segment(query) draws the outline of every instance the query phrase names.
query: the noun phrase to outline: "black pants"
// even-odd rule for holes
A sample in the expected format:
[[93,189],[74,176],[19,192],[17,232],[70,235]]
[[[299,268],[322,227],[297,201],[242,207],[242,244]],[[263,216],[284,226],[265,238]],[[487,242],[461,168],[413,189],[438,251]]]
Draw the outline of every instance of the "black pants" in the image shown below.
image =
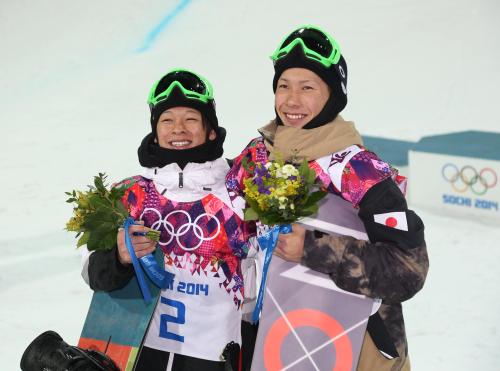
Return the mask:
[[[242,346],[240,355],[231,354],[232,362],[231,366],[233,370],[244,371],[250,371],[258,329],[258,324],[251,324],[243,320],[241,324]],[[210,361],[182,355],[175,353],[172,366],[172,371],[225,371],[224,362]],[[143,346],[140,352],[136,366],[134,371],[165,371],[168,364],[169,357],[169,353],[157,350]]]
[[252,324],[243,320],[241,323],[242,347],[242,371],[250,371],[256,340],[258,328],[258,324]]
[[[150,348],[143,346],[140,352],[138,360],[134,370],[137,371],[166,371],[169,359],[170,353]],[[201,359],[178,354],[174,354],[172,366],[172,371],[224,371],[224,362],[220,362]]]

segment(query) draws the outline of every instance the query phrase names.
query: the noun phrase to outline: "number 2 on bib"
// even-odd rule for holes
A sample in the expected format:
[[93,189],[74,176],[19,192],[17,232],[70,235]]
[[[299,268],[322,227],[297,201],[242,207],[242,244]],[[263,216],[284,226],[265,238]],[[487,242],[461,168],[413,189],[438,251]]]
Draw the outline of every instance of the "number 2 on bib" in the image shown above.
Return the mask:
[[184,336],[179,335],[175,333],[168,331],[168,323],[183,324],[185,323],[185,306],[182,302],[173,300],[167,298],[161,297],[161,303],[176,308],[177,312],[177,316],[165,314],[161,314],[160,329],[160,337],[177,341],[184,342]]

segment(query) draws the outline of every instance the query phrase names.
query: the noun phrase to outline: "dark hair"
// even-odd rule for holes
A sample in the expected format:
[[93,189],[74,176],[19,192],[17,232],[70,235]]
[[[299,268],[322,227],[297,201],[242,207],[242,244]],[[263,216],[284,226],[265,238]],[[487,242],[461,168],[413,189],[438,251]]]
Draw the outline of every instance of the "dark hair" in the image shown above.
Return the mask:
[[202,118],[202,122],[203,128],[205,131],[206,136],[205,137],[206,141],[210,140],[209,139],[209,136],[212,130],[213,131],[216,133],[216,131],[210,121],[206,118],[204,114],[201,114]]

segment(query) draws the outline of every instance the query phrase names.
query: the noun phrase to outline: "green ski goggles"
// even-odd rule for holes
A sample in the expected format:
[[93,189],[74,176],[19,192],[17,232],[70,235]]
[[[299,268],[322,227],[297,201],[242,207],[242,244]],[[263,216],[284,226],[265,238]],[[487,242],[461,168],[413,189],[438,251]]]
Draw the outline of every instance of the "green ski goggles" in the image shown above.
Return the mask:
[[206,104],[213,99],[213,89],[210,83],[205,78],[190,71],[182,69],[175,69],[168,73],[152,86],[148,99],[148,104],[152,107],[156,106],[159,103],[168,99],[175,87],[179,88],[182,93],[186,98],[196,100]]
[[306,25],[300,27],[285,37],[276,50],[270,57],[275,64],[282,58],[288,55],[297,45],[301,46],[305,56],[310,59],[320,63],[328,69],[332,64],[336,64],[339,62],[341,55],[340,48],[337,42],[329,35],[318,27],[311,25]]

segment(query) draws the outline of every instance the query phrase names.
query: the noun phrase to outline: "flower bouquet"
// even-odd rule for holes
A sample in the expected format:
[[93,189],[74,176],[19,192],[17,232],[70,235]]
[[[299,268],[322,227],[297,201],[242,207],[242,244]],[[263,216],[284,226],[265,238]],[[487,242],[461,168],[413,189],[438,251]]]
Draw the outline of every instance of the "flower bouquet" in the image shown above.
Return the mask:
[[[127,189],[133,185],[133,183],[111,188],[109,191],[105,183],[107,176],[103,173],[99,173],[94,179],[94,186],[88,185],[89,190],[85,192],[73,190],[72,192],[65,192],[69,197],[66,202],[75,204],[73,211],[73,215],[65,226],[67,231],[77,232],[76,238],[80,237],[77,242],[77,248],[86,244],[89,251],[98,250],[109,250],[116,246],[118,228],[122,227],[129,216],[129,212],[122,202],[122,199]],[[160,232],[152,230],[148,232],[144,235],[153,241],[159,241]]]
[[262,305],[263,297],[270,261],[278,240],[278,235],[291,232],[291,223],[295,222],[302,218],[315,214],[318,210],[318,202],[326,195],[325,191],[320,189],[319,185],[315,183],[316,173],[308,167],[308,163],[305,159],[298,167],[294,164],[286,163],[280,159],[263,164],[251,162],[244,158],[242,164],[249,175],[243,182],[244,198],[249,206],[244,211],[244,220],[257,220],[269,226],[269,231],[258,238],[259,246],[265,251],[262,278],[257,299],[256,307],[253,314],[253,321],[258,321]]
[[[75,190],[66,193],[69,197],[66,202],[75,204],[72,216],[65,226],[68,231],[77,232],[77,247],[87,244],[87,250],[109,250],[117,245],[117,232],[120,227],[125,228],[125,243],[131,259],[144,300],[149,303],[152,298],[143,273],[144,270],[153,283],[160,288],[170,287],[173,281],[174,275],[166,271],[158,265],[152,254],[137,258],[128,231],[131,225],[136,224],[130,213],[133,207],[132,205],[127,209],[124,197],[128,189],[134,185],[133,180],[108,190],[105,183],[107,175],[100,173],[94,177],[94,186],[88,185],[89,190],[84,192]],[[134,232],[134,235],[143,235],[153,241],[159,241],[161,231],[153,230],[146,232]]]
[[299,167],[292,164],[286,164],[281,160],[272,161],[264,164],[249,162],[244,159],[243,165],[250,175],[244,182],[244,195],[249,207],[244,210],[244,220],[259,220],[266,225],[287,224],[295,222],[301,218],[315,214],[318,210],[318,203],[327,193],[322,190],[313,190],[320,187],[315,183],[316,173],[308,165],[308,161],[303,161]]

